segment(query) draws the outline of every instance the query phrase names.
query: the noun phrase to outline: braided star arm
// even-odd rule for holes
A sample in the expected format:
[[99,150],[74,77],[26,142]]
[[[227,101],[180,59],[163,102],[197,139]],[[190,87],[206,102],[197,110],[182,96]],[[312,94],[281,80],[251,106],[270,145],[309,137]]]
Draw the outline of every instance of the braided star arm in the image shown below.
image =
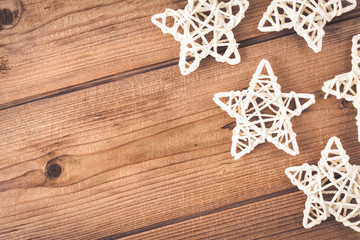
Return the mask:
[[321,179],[320,170],[317,166],[306,163],[302,165],[297,167],[290,167],[285,170],[286,175],[291,181],[291,183],[295,185],[301,190],[308,196],[303,214],[304,214],[303,221],[303,226],[306,228],[310,228],[321,223],[322,221],[326,220],[329,214],[327,210],[323,196],[319,190],[321,187]]
[[240,117],[242,116],[238,113],[245,111],[246,107],[244,103],[243,102],[244,100],[247,96],[247,91],[245,90],[243,91],[238,91],[222,92],[214,94],[213,101],[225,111],[232,117]]
[[348,101],[354,101],[358,96],[357,92],[358,94],[359,79],[357,75],[352,71],[351,72],[345,73],[337,76],[333,79],[325,82],[322,88],[322,91],[326,93],[325,94],[324,98],[328,98],[328,95],[332,95],[336,96],[337,100],[343,98]]
[[299,148],[296,139],[296,134],[293,130],[292,128],[292,124],[289,118],[288,117],[284,117],[276,120],[275,119],[271,128],[267,129],[267,133],[266,140],[269,142],[273,143],[278,149],[282,150],[291,155],[294,156],[299,154]]
[[233,130],[231,153],[235,160],[237,160],[244,155],[249,153],[258,145],[265,142],[265,138],[263,133],[258,128],[257,131],[252,127],[248,125],[243,125],[237,124],[237,125]]
[[304,109],[306,109],[311,105],[315,103],[315,96],[312,94],[305,94],[301,93],[299,94],[292,91],[293,92],[287,93],[281,93],[282,102],[286,108],[287,113],[290,119],[291,118],[300,115]]
[[306,228],[310,228],[321,223],[322,221],[326,220],[328,216],[327,214],[326,207],[323,200],[320,199],[313,195],[309,197],[308,197],[305,204],[305,208],[303,212],[304,215],[303,220],[303,226]]
[[304,193],[308,196],[303,213],[304,214],[303,221],[303,226],[306,228],[310,228],[321,223],[323,221],[327,219],[328,215],[326,206],[321,193],[318,192],[321,187],[321,178],[319,174],[321,172],[317,166],[306,163],[302,165],[297,167],[290,167],[285,170],[286,175],[290,179],[292,184],[296,185],[299,189],[304,191]]
[[235,160],[236,160],[248,153],[249,153],[259,144],[265,142],[265,137],[260,128],[253,129],[249,124],[244,124],[244,122],[248,122],[248,119],[246,118],[246,114],[249,103],[249,101],[245,99],[249,97],[246,89],[243,91],[236,91],[224,92],[216,93],[213,98],[214,102],[218,105],[232,117],[235,117],[237,120],[237,126],[233,130],[231,153]]

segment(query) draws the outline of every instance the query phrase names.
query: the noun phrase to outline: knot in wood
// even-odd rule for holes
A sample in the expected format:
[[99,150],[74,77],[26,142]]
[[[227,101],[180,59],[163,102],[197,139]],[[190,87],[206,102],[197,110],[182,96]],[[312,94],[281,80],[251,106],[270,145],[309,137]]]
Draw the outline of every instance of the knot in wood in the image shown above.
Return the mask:
[[7,29],[9,29],[15,26],[18,22],[20,18],[22,11],[22,5],[20,1],[21,0],[4,0],[0,1],[0,30]]
[[47,176],[50,178],[57,178],[61,175],[62,171],[62,169],[60,165],[56,163],[50,163],[47,168]]

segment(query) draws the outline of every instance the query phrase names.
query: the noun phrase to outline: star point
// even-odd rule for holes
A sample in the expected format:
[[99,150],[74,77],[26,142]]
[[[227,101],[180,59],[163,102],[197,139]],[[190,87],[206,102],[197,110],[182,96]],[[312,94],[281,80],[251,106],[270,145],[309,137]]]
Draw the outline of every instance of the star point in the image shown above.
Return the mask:
[[356,122],[358,129],[358,140],[360,143],[360,34],[354,36],[352,40],[352,54],[351,52],[352,60],[352,69],[350,72],[338,75],[334,79],[326,81],[323,86],[322,91],[326,93],[324,97],[325,99],[330,95],[334,95],[338,99],[344,98],[346,100],[352,102],[354,106],[357,110]]
[[199,66],[201,60],[209,55],[213,56],[219,62],[226,62],[233,65],[240,62],[240,55],[238,51],[238,47],[232,29],[239,24],[244,17],[249,4],[248,0],[231,0],[227,2],[218,2],[218,0],[188,0],[188,4],[182,9],[175,10],[167,9],[163,13],[157,14],[152,17],[152,22],[162,30],[164,34],[168,33],[174,36],[175,40],[181,42],[181,47],[179,64],[182,75],[186,75],[196,70]]
[[296,133],[292,130],[291,118],[295,116],[300,116],[301,112],[315,102],[315,96],[312,94],[298,94],[294,92],[286,93],[282,93],[279,85],[269,62],[263,59],[258,66],[256,71],[251,80],[248,89],[240,91],[221,92],[215,94],[213,100],[225,111],[232,117],[236,119],[236,126],[233,130],[231,154],[236,160],[253,150],[257,145],[267,141],[273,143],[278,149],[282,150],[291,155],[297,155],[299,151],[296,139]]
[[295,185],[308,196],[305,206],[303,221],[303,227],[310,228],[319,224],[331,215],[338,221],[360,233],[360,166],[349,164],[349,157],[344,150],[340,141],[336,136],[329,139],[325,148],[321,153],[321,158],[317,165],[310,165],[306,163],[300,166],[286,168],[285,172],[291,183]]
[[259,23],[258,29],[263,32],[280,31],[286,29],[294,28],[298,35],[304,38],[308,44],[309,47],[313,49],[313,51],[317,53],[321,51],[322,45],[322,40],[325,34],[323,29],[327,22],[330,22],[334,17],[339,16],[354,9],[357,5],[356,0],[273,0],[264,14]]

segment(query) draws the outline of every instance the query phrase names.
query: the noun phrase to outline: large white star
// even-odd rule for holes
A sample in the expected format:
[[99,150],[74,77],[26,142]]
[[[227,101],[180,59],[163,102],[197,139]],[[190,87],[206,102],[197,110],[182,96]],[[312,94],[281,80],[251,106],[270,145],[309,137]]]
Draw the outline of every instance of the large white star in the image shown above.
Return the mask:
[[360,233],[360,166],[352,165],[348,162],[349,158],[342,146],[340,140],[336,136],[329,139],[326,147],[321,153],[321,158],[317,165],[310,165],[306,163],[300,166],[287,168],[285,171],[286,175],[290,178],[292,183],[295,185],[307,195],[307,199],[304,212],[303,225],[306,228],[310,228],[318,224],[327,219],[330,215],[334,216],[336,220]]
[[314,52],[320,52],[322,47],[322,40],[325,34],[323,29],[327,22],[329,22],[335,17],[352,10],[356,7],[356,0],[273,0],[264,14],[259,24],[258,29],[263,32],[276,31],[293,28],[297,33],[307,41],[309,47],[313,49]]
[[360,34],[353,37],[352,42],[352,71],[336,76],[334,79],[326,81],[322,89],[325,93],[325,99],[329,94],[335,96],[339,99],[343,98],[348,101],[351,101],[357,110],[357,117],[356,117],[358,129],[358,139],[360,142]]
[[[296,133],[292,130],[291,118],[295,116],[299,116],[301,112],[315,102],[315,96],[312,94],[298,94],[294,92],[286,93],[282,93],[280,85],[277,82],[277,78],[274,74],[269,62],[263,59],[258,66],[257,69],[250,82],[250,86],[247,90],[239,91],[222,92],[215,94],[213,100],[232,117],[236,118],[236,126],[233,131],[231,154],[237,159],[253,150],[258,144],[263,143],[267,140],[275,145],[278,149],[283,150],[287,153],[293,155],[297,155],[299,151],[296,139]],[[267,72],[263,73],[264,69]]]
[[240,62],[240,56],[238,50],[238,45],[234,37],[232,30],[244,17],[249,4],[247,0],[231,0],[227,2],[219,2],[216,0],[188,0],[188,3],[184,9],[180,9],[176,11],[171,9],[166,9],[163,13],[154,15],[151,21],[165,33],[169,33],[173,35],[175,39],[181,43],[181,47],[179,64],[182,75],[187,75],[198,68],[201,60],[209,55],[215,57],[216,61],[222,62],[226,62],[230,64],[236,64]]

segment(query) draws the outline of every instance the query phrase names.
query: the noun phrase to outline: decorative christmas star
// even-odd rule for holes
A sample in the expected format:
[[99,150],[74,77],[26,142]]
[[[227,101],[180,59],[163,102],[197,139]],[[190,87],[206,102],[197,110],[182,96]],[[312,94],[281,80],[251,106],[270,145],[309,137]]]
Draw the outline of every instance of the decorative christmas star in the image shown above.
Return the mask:
[[181,47],[179,64],[182,75],[186,75],[197,69],[201,60],[209,55],[215,57],[216,61],[222,62],[226,62],[230,64],[236,64],[240,62],[240,56],[238,50],[238,45],[234,37],[232,30],[244,17],[249,4],[247,0],[231,0],[227,2],[219,2],[216,0],[188,0],[188,3],[184,9],[180,9],[176,11],[171,9],[166,9],[163,13],[154,15],[151,21],[165,33],[169,33],[173,35],[175,39],[181,43]]
[[[299,152],[296,140],[296,133],[292,130],[291,118],[295,116],[299,116],[301,112],[315,102],[315,96],[311,94],[282,93],[280,85],[277,82],[277,78],[274,74],[269,62],[263,59],[258,66],[256,71],[250,83],[250,87],[246,90],[225,92],[215,94],[213,100],[232,117],[236,118],[236,126],[233,131],[231,154],[237,159],[253,150],[258,144],[263,143],[267,140],[275,145],[278,149],[283,150],[287,153],[296,156]],[[262,73],[264,69],[267,73]]]
[[332,214],[337,221],[342,223],[360,233],[360,166],[352,165],[348,162],[349,158],[342,146],[340,140],[336,136],[329,139],[326,147],[321,153],[321,158],[317,165],[310,165],[306,163],[300,166],[287,168],[285,171],[286,175],[290,178],[292,183],[295,185],[307,195],[307,199],[304,212],[303,225],[307,229],[319,224]]
[[317,53],[321,51],[322,45],[322,40],[325,34],[323,29],[327,22],[330,22],[334,17],[339,16],[354,9],[356,6],[356,0],[273,0],[264,14],[259,24],[258,29],[263,32],[276,31],[293,28],[297,33],[307,41],[309,47],[313,49],[313,51]]
[[334,79],[326,81],[322,89],[325,93],[325,99],[329,94],[335,96],[339,99],[343,98],[348,101],[351,101],[357,110],[357,117],[356,117],[358,129],[358,139],[360,142],[360,34],[353,37],[352,42],[352,71],[347,73],[336,76]]

